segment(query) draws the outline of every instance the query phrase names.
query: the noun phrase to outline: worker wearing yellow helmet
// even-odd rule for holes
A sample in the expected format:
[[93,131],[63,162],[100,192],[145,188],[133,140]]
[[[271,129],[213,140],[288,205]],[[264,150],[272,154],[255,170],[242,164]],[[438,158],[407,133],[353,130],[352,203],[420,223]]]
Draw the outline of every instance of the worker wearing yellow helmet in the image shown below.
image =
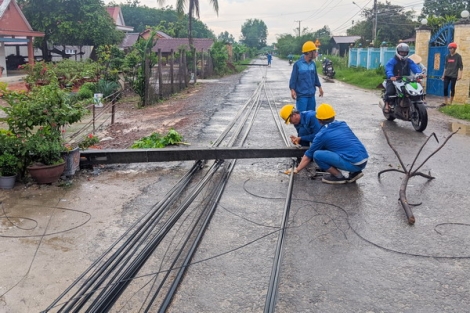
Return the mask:
[[305,146],[309,146],[312,141],[321,128],[321,125],[316,117],[316,111],[309,111],[299,112],[293,104],[287,104],[282,107],[279,112],[280,117],[284,120],[286,124],[293,124],[297,131],[297,136],[292,135],[290,138],[293,144],[298,145]]
[[[305,153],[299,165],[295,168],[294,173],[298,173],[310,163],[312,158],[320,168],[328,173],[323,176],[322,182],[332,184],[352,183],[363,176],[362,170],[365,168],[368,160],[368,154],[364,146],[344,121],[339,121],[335,120],[336,113],[331,105],[327,104],[322,104],[317,108],[316,117],[323,126],[316,135],[310,147]],[[343,176],[341,170],[350,172],[348,177]]]
[[303,112],[301,111],[315,110],[316,105],[315,94],[318,87],[320,97],[323,97],[323,92],[316,68],[315,60],[317,48],[313,41],[308,41],[303,44],[302,51],[303,55],[294,63],[289,83],[289,87],[292,99],[296,100],[296,107],[298,111]]

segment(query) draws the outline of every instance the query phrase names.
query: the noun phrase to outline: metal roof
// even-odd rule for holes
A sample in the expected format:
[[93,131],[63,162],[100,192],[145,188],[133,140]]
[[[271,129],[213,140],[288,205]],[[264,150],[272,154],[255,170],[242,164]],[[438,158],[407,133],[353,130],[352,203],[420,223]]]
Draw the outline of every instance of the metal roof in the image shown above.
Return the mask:
[[333,36],[332,39],[335,43],[339,44],[348,43],[353,43],[360,39],[362,37],[358,36]]

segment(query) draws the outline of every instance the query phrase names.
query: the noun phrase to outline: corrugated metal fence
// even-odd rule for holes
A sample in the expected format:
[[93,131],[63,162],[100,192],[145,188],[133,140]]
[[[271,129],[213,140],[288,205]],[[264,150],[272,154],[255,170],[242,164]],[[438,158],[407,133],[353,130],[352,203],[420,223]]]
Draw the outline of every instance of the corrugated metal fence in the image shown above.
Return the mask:
[[[389,60],[395,56],[395,47],[382,47],[380,48],[353,48],[349,50],[348,67],[360,67],[368,69],[377,69],[380,65],[384,66]],[[414,54],[414,49],[410,49],[409,55]]]

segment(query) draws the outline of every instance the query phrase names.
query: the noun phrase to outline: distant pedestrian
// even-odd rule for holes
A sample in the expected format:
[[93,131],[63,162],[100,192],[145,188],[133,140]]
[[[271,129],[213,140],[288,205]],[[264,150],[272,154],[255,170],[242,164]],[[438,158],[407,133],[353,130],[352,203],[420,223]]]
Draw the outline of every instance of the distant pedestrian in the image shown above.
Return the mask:
[[268,66],[271,66],[272,59],[272,55],[269,51],[267,55]]
[[[453,42],[448,45],[449,53],[446,57],[445,62],[444,72],[442,78],[444,82],[444,103],[441,104],[441,106],[452,105],[455,93],[455,88],[456,82],[462,78],[463,69],[463,65],[462,58],[460,54],[456,53],[457,44]],[[448,101],[449,91],[450,86],[450,102]]]
[[315,95],[317,86],[319,90],[319,96],[323,97],[323,90],[318,75],[315,60],[317,48],[312,41],[306,41],[302,47],[302,51],[303,55],[294,63],[289,83],[289,88],[291,91],[291,95],[292,99],[296,100],[296,107],[298,111],[303,112],[301,111],[315,110],[316,104]]
[[[412,54],[414,55],[409,56],[409,60],[410,59],[415,62],[415,64],[419,66],[420,67],[422,76],[424,76],[424,78],[427,74],[427,68],[420,62],[422,62],[422,58],[418,55],[416,54]],[[416,74],[415,72],[414,74]]]

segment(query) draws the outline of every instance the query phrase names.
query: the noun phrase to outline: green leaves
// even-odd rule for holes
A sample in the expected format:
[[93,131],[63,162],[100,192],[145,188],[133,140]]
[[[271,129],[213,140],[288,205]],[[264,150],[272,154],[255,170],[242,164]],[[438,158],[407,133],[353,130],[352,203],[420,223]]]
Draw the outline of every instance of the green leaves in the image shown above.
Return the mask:
[[151,136],[144,137],[137,141],[135,141],[131,147],[133,149],[142,149],[159,148],[163,148],[169,145],[175,145],[183,143],[183,138],[178,132],[171,128],[165,137],[160,134],[155,132],[150,135]]

